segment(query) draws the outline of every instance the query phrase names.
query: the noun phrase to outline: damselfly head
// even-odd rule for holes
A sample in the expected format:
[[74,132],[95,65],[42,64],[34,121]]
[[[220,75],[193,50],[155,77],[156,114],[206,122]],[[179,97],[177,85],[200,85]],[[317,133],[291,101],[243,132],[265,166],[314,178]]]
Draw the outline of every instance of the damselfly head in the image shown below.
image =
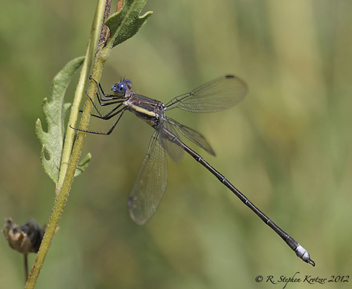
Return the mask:
[[122,82],[118,83],[115,83],[111,88],[111,90],[115,92],[118,95],[122,96],[126,93],[127,89],[127,87],[126,83]]
[[118,83],[115,83],[111,88],[111,90],[115,92],[117,95],[122,96],[126,93],[127,89],[131,89],[132,85],[132,84],[131,80],[127,79],[122,79],[124,80]]

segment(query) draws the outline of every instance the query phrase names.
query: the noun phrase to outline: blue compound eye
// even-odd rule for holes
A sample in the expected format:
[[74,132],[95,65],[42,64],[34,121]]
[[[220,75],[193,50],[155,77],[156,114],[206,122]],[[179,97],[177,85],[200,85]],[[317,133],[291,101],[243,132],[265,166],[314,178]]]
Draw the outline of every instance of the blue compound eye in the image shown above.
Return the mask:
[[123,82],[119,82],[121,83],[117,83],[111,87],[111,90],[115,92],[116,94],[121,95],[125,94],[127,89],[127,87],[125,83]]
[[124,79],[124,81],[123,81],[127,86],[130,90],[132,87],[132,81],[129,79]]

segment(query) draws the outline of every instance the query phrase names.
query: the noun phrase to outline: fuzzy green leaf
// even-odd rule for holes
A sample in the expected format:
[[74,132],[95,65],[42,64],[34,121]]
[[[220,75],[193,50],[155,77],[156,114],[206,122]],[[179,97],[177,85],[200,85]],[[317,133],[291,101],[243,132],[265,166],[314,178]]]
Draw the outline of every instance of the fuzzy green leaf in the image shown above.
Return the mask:
[[105,24],[109,27],[113,43],[113,47],[125,41],[137,33],[141,26],[145,24],[148,18],[152,15],[152,11],[147,12],[143,16],[139,16],[141,11],[146,4],[147,0],[124,0],[122,8],[116,13],[111,16],[106,20]]
[[80,162],[77,167],[75,172],[74,177],[76,177],[82,173],[87,167],[91,159],[91,155],[89,152]]
[[44,170],[55,183],[57,184],[59,176],[59,171],[63,146],[65,128],[64,130],[64,120],[66,111],[70,108],[70,104],[64,103],[64,98],[66,90],[72,77],[82,64],[84,60],[84,57],[79,57],[69,62],[54,78],[52,83],[50,99],[45,98],[42,105],[45,118],[48,128],[47,133],[43,129],[39,118],[36,122],[36,134],[42,144],[41,156],[41,160]]

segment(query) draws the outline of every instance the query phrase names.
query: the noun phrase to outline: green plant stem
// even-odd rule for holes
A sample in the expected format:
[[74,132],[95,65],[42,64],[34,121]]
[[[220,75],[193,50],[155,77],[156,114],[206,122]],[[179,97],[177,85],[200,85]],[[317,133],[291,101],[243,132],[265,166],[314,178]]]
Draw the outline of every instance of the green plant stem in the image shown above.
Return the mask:
[[[93,105],[89,99],[86,100],[79,128],[80,128],[73,146],[74,134],[74,130],[68,126],[75,126],[78,118],[79,106],[81,101],[86,80],[89,72],[89,68],[95,53],[95,60],[92,71],[92,78],[96,81],[91,80],[88,90],[88,94],[93,101],[97,91],[97,86],[95,81],[100,82],[103,67],[110,54],[112,48],[118,44],[121,43],[134,35],[146,21],[153,12],[147,12],[141,17],[139,16],[140,10],[144,7],[146,0],[119,0],[117,11],[126,13],[116,13],[105,21],[104,14],[106,18],[109,13],[104,13],[109,4],[110,0],[99,0],[92,28],[84,63],[75,95],[68,125],[65,137],[65,142],[61,159],[59,178],[56,187],[55,201],[47,227],[39,250],[26,285],[26,289],[34,288],[37,279],[56,230],[69,194],[81,154],[86,133],[88,126]],[[100,42],[97,49],[93,48],[99,40],[105,39],[106,28],[101,29],[101,23],[106,23],[110,30],[108,40]],[[124,5],[125,9],[119,11]],[[99,38],[99,33],[103,34]],[[121,38],[117,39],[118,35]],[[73,149],[71,154],[72,144]]]
[[[75,172],[82,150],[85,133],[79,132],[76,139],[71,157],[70,154],[74,137],[74,131],[68,127],[66,134],[65,150],[61,165],[63,172],[60,172],[60,180],[56,188],[55,200],[51,215],[40,247],[26,284],[26,289],[34,288],[41,269],[56,230],[69,194]],[[100,30],[104,16],[105,0],[99,0],[96,12],[95,20],[92,27],[90,40],[86,52],[86,57],[77,88],[70,117],[70,122],[75,123],[77,122],[80,100],[82,98],[85,79],[87,79],[90,64],[88,59],[93,59],[94,55],[94,49],[92,49],[100,38],[96,36],[95,32]],[[93,77],[99,80],[102,73],[103,66],[107,58],[106,52],[102,53],[104,49],[97,54],[95,63],[93,69]],[[83,130],[87,130],[92,106],[91,101],[86,101],[80,127]],[[93,98],[96,92],[96,85],[91,82],[89,89],[89,95]],[[103,54],[103,58],[98,56]],[[58,185],[62,183],[62,186]]]
[[26,283],[28,279],[28,254],[26,254],[28,253],[24,254],[24,262],[25,278]]
[[71,154],[74,138],[75,131],[68,126],[76,127],[77,119],[78,119],[79,107],[81,102],[89,72],[93,59],[95,50],[95,46],[99,37],[99,29],[95,29],[103,24],[103,18],[106,19],[105,8],[106,5],[104,5],[104,15],[102,11],[104,1],[100,1],[97,8],[96,15],[93,22],[91,32],[86,51],[86,57],[84,62],[80,73],[80,77],[76,89],[74,99],[72,105],[70,117],[68,123],[66,130],[65,141],[62,155],[60,171],[59,180],[56,188],[61,188],[67,171],[68,163]]

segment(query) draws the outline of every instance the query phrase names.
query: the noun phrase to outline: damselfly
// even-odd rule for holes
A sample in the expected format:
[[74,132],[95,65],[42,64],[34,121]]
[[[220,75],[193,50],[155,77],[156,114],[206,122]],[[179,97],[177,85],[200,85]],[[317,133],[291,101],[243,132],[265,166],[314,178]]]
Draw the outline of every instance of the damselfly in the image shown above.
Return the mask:
[[136,223],[141,225],[148,221],[158,208],[164,193],[167,182],[167,157],[165,151],[176,163],[181,160],[185,151],[217,178],[247,206],[275,231],[302,260],[314,266],[314,261],[310,259],[309,253],[295,240],[272,221],[252,203],[220,173],[215,169],[198,154],[180,140],[177,131],[209,153],[215,155],[214,151],[203,135],[192,129],[179,123],[165,115],[165,111],[177,108],[192,112],[218,112],[229,108],[239,103],[244,97],[247,91],[247,86],[242,80],[233,75],[227,75],[206,83],[189,93],[175,97],[166,104],[154,99],[135,93],[132,89],[132,83],[128,78],[112,86],[113,94],[105,94],[100,84],[96,82],[97,88],[97,98],[101,106],[116,105],[107,114],[102,115],[92,99],[88,96],[92,102],[97,113],[96,117],[107,120],[117,115],[117,119],[107,133],[102,133],[90,131],[85,132],[109,135],[114,129],[126,110],[131,112],[154,128],[147,152],[139,171],[129,197],[128,204],[131,217]]

